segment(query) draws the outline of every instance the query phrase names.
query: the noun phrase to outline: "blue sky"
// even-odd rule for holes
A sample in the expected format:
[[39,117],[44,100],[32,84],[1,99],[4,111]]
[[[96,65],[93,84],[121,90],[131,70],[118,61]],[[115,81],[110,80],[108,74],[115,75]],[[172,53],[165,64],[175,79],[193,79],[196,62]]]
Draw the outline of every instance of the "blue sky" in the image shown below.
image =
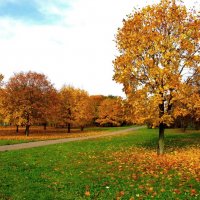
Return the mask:
[[[58,22],[62,19],[59,13],[54,13],[50,11],[48,13],[47,10],[43,9],[43,5],[48,7],[50,5],[58,9],[66,10],[70,9],[70,6],[68,1],[58,1],[54,0],[50,1],[36,0],[0,0],[0,17],[12,18],[13,19],[22,21],[26,23],[45,24],[50,24]],[[43,2],[43,4],[40,3]]]
[[[22,71],[28,71],[30,70],[46,74],[58,90],[65,84],[69,84],[79,88],[87,90],[91,94],[116,95],[124,96],[121,85],[117,84],[112,80],[113,72],[113,66],[112,62],[117,54],[116,46],[114,41],[117,30],[122,24],[122,20],[127,14],[131,13],[134,7],[143,7],[149,4],[157,3],[161,0],[144,0],[140,1],[136,0],[0,0],[0,72],[5,76],[4,81],[6,81],[15,73]],[[200,7],[195,2],[197,0],[184,0],[186,5]]]
[[20,0],[16,2],[14,2],[4,1],[0,6],[0,16],[3,17],[8,17],[13,18],[18,20],[22,20],[24,21],[28,20],[36,22],[44,21],[46,20],[46,16],[41,12],[39,10],[35,1],[25,0]]

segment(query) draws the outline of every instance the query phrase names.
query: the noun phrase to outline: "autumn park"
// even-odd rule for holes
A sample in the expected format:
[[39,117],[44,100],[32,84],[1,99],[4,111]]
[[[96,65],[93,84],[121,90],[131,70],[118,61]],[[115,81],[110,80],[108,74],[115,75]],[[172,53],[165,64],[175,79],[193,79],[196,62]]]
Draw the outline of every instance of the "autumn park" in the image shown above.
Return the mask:
[[117,50],[115,58],[111,64],[113,68],[113,75],[112,79],[123,87],[124,97],[112,95],[90,95],[88,91],[65,83],[60,89],[56,88],[47,75],[33,70],[16,72],[6,80],[3,72],[0,77],[0,200],[48,200],[61,199],[80,200],[84,199],[99,200],[147,200],[151,199],[164,200],[185,200],[200,199],[200,12],[196,8],[188,9],[183,2],[174,0],[161,0],[160,2],[140,8],[136,8],[122,20],[122,26],[116,30],[114,38]]

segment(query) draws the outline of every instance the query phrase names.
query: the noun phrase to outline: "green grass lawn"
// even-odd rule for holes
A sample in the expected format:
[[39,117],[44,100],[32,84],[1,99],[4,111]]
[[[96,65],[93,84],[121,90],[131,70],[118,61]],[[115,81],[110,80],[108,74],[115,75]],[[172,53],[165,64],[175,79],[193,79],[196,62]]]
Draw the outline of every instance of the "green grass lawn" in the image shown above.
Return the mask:
[[157,140],[157,130],[151,129],[142,129],[123,136],[117,136],[85,141],[67,143],[23,150],[3,152],[0,153],[0,199],[23,200],[21,199],[33,200],[70,199],[74,200],[89,199],[101,199],[103,200],[122,199],[126,200],[141,199],[199,199],[200,183],[199,164],[200,152],[200,133],[196,132],[182,133],[178,130],[166,130],[166,155],[162,157],[157,157],[155,153]]

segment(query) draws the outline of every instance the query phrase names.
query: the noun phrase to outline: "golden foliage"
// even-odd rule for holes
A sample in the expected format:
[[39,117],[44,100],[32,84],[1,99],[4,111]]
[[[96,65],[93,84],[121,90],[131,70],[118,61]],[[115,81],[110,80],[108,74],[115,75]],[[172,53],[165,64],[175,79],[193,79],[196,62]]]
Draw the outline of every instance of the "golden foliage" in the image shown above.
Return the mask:
[[83,90],[74,88],[75,87],[69,86],[65,86],[61,89],[60,94],[60,110],[59,114],[60,118],[60,122],[64,124],[71,124],[77,126],[83,127],[91,123],[91,122],[93,118],[93,109],[91,103],[90,98],[87,92]]
[[130,104],[132,114],[130,117],[133,122],[142,123],[146,121],[151,121],[156,126],[162,123],[170,125],[177,116],[183,116],[194,110],[199,119],[199,101],[200,97],[199,83],[200,79],[199,75],[200,69],[200,19],[199,15],[192,11],[188,11],[185,6],[177,4],[173,1],[162,1],[156,5],[148,6],[130,15],[123,22],[123,27],[119,29],[116,38],[117,46],[120,54],[114,61],[114,78],[118,83],[122,83]]
[[53,106],[53,98],[56,92],[51,83],[47,79],[46,75],[30,71],[26,73],[21,72],[16,74],[12,77],[11,77],[6,85],[5,89],[3,89],[2,112],[5,119],[4,121],[18,125],[24,125],[29,126],[42,120],[46,120],[49,113],[49,109]]
[[123,112],[122,101],[121,99],[117,98],[106,98],[106,99],[102,101],[98,109],[98,119],[95,121],[101,125],[108,125],[119,126],[125,121],[125,117]]

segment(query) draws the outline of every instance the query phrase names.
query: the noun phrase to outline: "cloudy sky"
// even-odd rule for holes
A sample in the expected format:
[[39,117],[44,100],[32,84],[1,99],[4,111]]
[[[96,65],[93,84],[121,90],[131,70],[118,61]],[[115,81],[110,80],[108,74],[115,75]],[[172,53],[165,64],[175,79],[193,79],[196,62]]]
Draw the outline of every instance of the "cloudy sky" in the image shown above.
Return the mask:
[[[76,87],[87,90],[90,94],[119,95],[123,96],[122,90],[121,86],[112,81],[113,71],[112,61],[115,57],[117,51],[115,47],[114,38],[118,27],[122,26],[122,19],[133,10],[134,7],[142,7],[146,5],[159,2],[159,0],[99,0],[0,0],[0,71],[4,76],[6,81],[15,72],[26,71],[30,70],[46,74],[58,90],[64,84],[70,84]],[[184,0],[185,4],[189,6],[197,5],[196,0]]]

